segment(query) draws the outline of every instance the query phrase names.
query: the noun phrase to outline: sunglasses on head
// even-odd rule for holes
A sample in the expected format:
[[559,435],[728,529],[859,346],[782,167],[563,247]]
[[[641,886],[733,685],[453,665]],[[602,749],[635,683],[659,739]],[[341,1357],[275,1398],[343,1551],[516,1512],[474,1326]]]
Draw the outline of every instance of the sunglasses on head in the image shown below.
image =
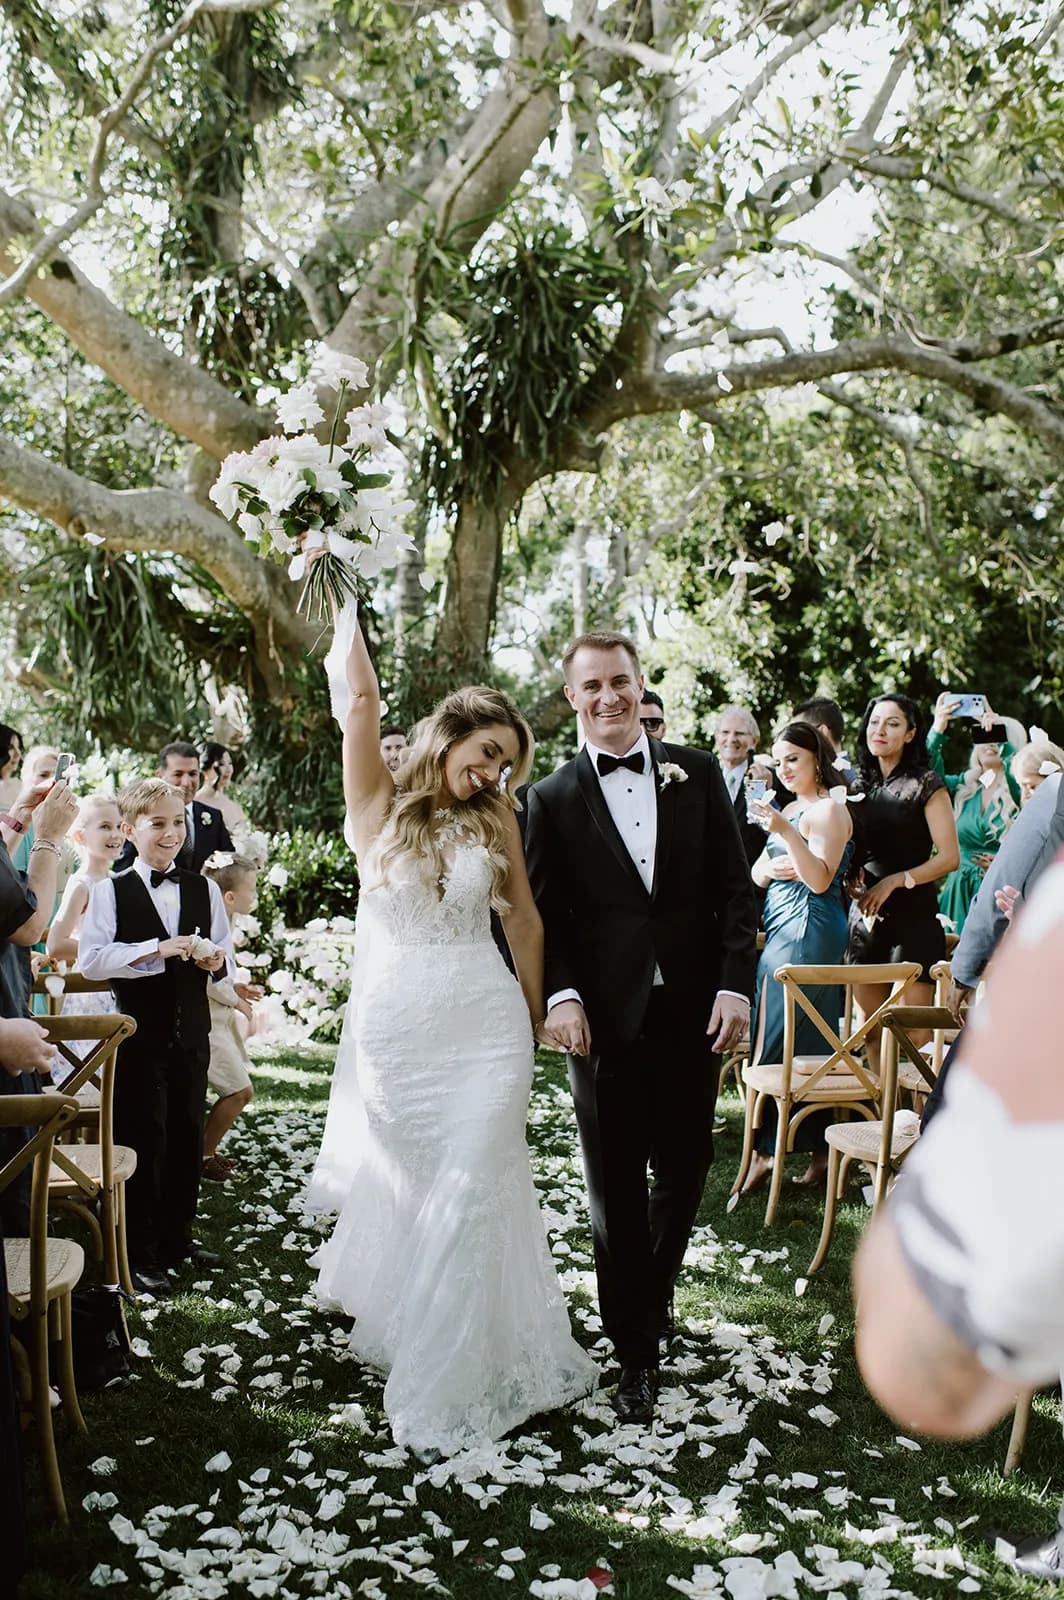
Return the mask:
[[641,726],[651,732],[657,732],[664,724],[664,718],[660,716],[655,716],[651,717],[640,717]]

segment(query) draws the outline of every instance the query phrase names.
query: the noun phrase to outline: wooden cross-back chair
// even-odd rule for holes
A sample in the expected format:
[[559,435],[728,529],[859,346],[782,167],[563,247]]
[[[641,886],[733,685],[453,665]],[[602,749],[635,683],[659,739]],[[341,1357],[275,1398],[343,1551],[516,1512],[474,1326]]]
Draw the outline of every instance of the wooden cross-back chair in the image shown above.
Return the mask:
[[[880,1095],[879,1077],[859,1055],[888,1005],[899,998],[921,970],[916,962],[883,964],[809,966],[790,964],[779,967],[773,977],[783,986],[784,1014],[783,1060],[779,1063],[749,1062],[742,1071],[747,1094],[743,1153],[732,1193],[740,1192],[751,1163],[755,1139],[768,1101],[775,1101],[778,1117],[775,1153],[765,1219],[767,1226],[775,1220],[781,1194],[786,1153],[793,1150],[796,1131],[811,1113],[827,1108],[871,1119]],[[848,1024],[844,1038],[818,1011],[803,989],[830,986],[851,993],[857,986],[889,986],[888,997],[855,1028]],[[821,1055],[796,1054],[795,1046],[799,1011],[811,1020],[828,1049]]]
[[[33,982],[32,993],[46,997],[46,1017],[56,1017],[64,1014],[68,995],[88,993],[111,993],[111,984],[105,980],[91,980],[75,970],[64,973],[42,971]],[[87,1130],[95,1131],[98,1124],[99,1104],[99,1087],[91,1078],[79,1088],[77,1095],[82,1108],[74,1133],[67,1137],[79,1137]],[[46,985],[58,976],[63,984],[62,992],[54,995]]]
[[[859,1123],[838,1123],[825,1130],[829,1156],[822,1233],[806,1275],[812,1276],[823,1266],[834,1232],[837,1210],[852,1163],[857,1162],[871,1171],[873,1191],[872,1214],[878,1209],[902,1163],[919,1139],[919,1122],[914,1112],[898,1113],[899,1063],[903,1056],[925,1099],[933,1090],[946,1039],[958,1030],[954,1014],[943,1006],[888,1005],[880,1011],[883,1038],[880,1117]],[[912,1038],[914,1032],[932,1035],[933,1049],[929,1053]]]
[[68,1423],[82,1433],[88,1432],[79,1406],[73,1369],[71,1295],[84,1269],[84,1252],[76,1241],[48,1237],[48,1192],[50,1167],[57,1137],[74,1124],[78,1111],[76,1100],[59,1094],[7,1094],[0,1096],[0,1129],[33,1131],[0,1169],[0,1193],[11,1186],[28,1167],[32,1167],[29,1236],[4,1239],[4,1254],[16,1373],[22,1395],[31,1403],[46,1486],[57,1519],[68,1520],[55,1443],[51,1400],[50,1343],[57,1352],[56,1379]]
[[[80,1090],[94,1084],[98,1097],[96,1143],[55,1144],[49,1189],[51,1204],[74,1215],[88,1227],[107,1284],[119,1284],[130,1293],[133,1289],[126,1247],[125,1185],[136,1169],[137,1157],[134,1149],[113,1142],[113,1098],[118,1046],[137,1029],[134,1018],[117,1013],[47,1017],[39,1019],[49,1038],[72,1069],[62,1086],[63,1094],[75,1097],[79,1107],[79,1121],[92,1114],[81,1103]],[[71,1047],[78,1043],[92,1046],[84,1055]]]

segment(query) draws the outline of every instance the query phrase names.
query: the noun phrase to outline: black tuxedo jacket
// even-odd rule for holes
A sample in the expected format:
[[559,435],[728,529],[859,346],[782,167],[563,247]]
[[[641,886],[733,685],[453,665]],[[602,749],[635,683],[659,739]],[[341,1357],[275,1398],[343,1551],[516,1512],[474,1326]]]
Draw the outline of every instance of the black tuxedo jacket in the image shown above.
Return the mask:
[[[234,845],[221,812],[199,801],[193,801],[192,806],[194,821],[194,836],[190,846],[188,840],[177,858],[177,864],[182,870],[199,873],[205,861],[216,851],[233,852]],[[113,872],[118,873],[126,870],[132,865],[137,853],[131,841],[127,840],[116,861]]]
[[706,751],[649,740],[656,782],[662,762],[673,762],[687,774],[686,782],[672,781],[657,788],[657,836],[653,888],[648,892],[613,822],[587,750],[528,791],[525,842],[529,876],[545,929],[545,996],[570,987],[579,992],[589,1018],[596,1053],[633,1041],[646,1012],[656,964],[660,970],[678,1026],[704,1032],[719,988],[750,996],[755,982],[757,917],[751,878],[735,816],[717,761]]

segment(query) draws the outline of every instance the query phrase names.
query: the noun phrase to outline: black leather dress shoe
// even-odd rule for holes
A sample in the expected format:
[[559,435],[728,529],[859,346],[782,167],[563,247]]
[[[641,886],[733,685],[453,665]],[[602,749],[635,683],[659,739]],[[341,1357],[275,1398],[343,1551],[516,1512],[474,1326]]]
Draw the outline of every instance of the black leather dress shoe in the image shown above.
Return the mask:
[[173,1268],[179,1268],[188,1263],[207,1268],[216,1267],[223,1265],[223,1257],[217,1253],[212,1251],[195,1241],[191,1241],[180,1254],[166,1259],[166,1266]]
[[611,1405],[619,1421],[623,1423],[647,1424],[653,1420],[658,1384],[658,1370],[656,1366],[622,1366],[616,1390],[611,1399]]
[[174,1288],[172,1281],[160,1268],[131,1269],[131,1282],[135,1294],[149,1294],[156,1298],[165,1298],[173,1296]]

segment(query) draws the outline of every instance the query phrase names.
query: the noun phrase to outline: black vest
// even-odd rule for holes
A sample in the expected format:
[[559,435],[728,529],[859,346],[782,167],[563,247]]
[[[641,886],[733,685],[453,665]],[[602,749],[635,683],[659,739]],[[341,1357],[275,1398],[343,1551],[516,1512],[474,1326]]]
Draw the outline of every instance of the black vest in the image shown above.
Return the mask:
[[[207,993],[208,974],[191,962],[175,957],[166,960],[163,972],[134,979],[116,978],[111,984],[119,1009],[137,1020],[137,1032],[123,1049],[128,1054],[175,1043],[190,1052],[209,1049],[210,1015]],[[143,879],[134,868],[113,877],[116,912],[115,942],[135,944],[169,937]],[[178,933],[184,935],[197,933],[210,936],[211,910],[208,881],[197,874],[177,872],[180,901]]]

